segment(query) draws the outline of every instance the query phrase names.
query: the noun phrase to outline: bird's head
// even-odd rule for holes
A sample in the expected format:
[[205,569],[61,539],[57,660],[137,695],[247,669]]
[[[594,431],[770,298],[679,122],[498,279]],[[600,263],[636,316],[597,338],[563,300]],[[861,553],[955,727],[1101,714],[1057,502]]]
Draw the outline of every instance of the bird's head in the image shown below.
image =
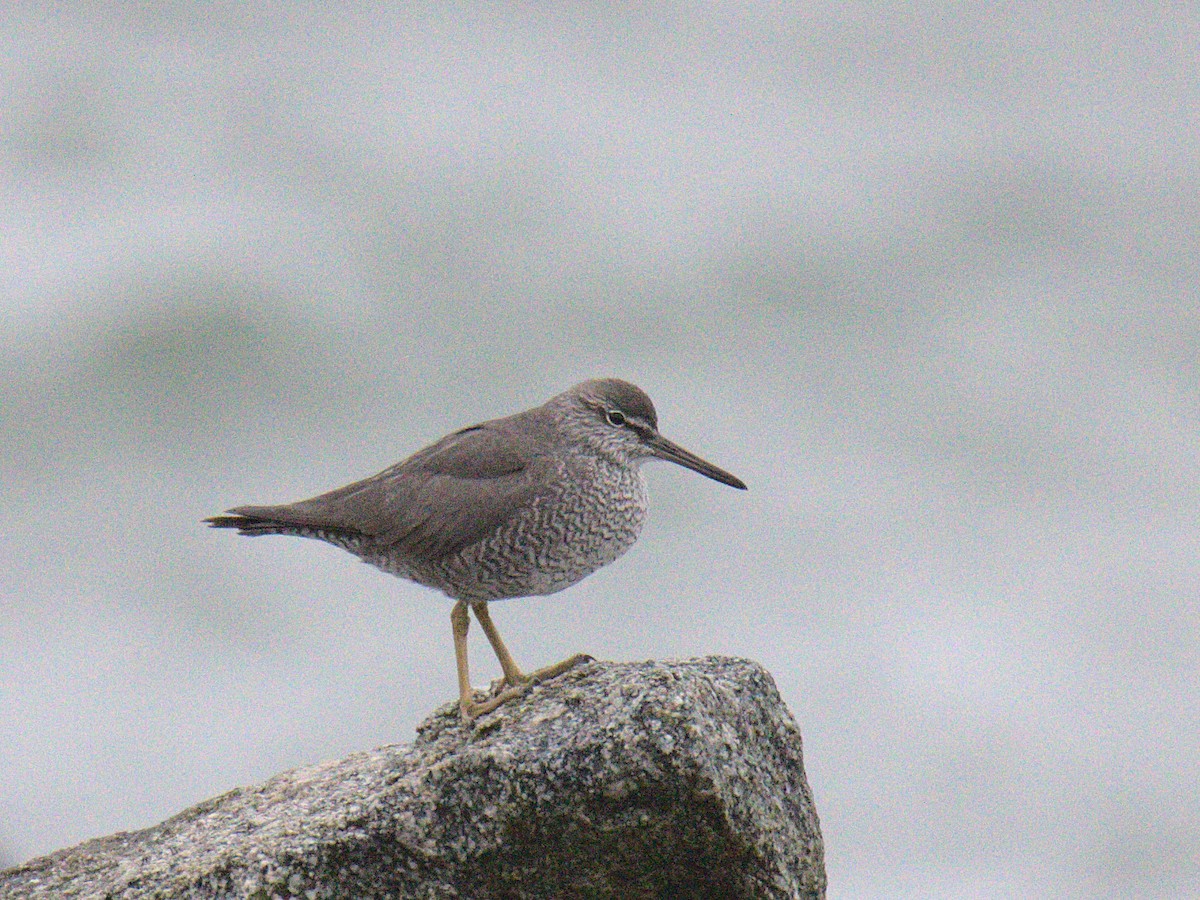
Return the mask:
[[655,408],[649,396],[638,387],[626,381],[610,378],[583,382],[550,401],[562,408],[562,422],[573,440],[581,441],[598,454],[613,458],[627,465],[635,465],[650,459],[663,459],[693,470],[707,477],[727,485],[743,490],[747,487],[740,479],[684,449],[659,433]]

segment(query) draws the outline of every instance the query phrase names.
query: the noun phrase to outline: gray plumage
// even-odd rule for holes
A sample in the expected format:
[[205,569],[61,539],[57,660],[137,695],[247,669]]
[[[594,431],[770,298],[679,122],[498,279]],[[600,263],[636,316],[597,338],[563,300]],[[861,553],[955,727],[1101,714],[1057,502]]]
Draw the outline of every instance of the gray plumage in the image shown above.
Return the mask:
[[[459,430],[372,477],[297,503],[275,506],[241,506],[206,521],[216,527],[232,527],[247,535],[286,534],[316,538],[335,544],[388,572],[440,590],[452,598],[473,601],[547,594],[561,590],[616,559],[634,543],[645,521],[647,498],[640,463],[656,455],[691,464],[693,458],[656,451],[657,418],[651,399],[637,387],[618,379],[587,381],[533,409]],[[704,463],[701,472],[742,489],[741,481]],[[609,423],[613,416],[625,419],[621,426]]]
[[[582,654],[525,675],[512,658],[487,612],[488,601],[558,592],[619,557],[636,541],[646,517],[647,501],[641,464],[652,457],[673,461],[730,486],[745,489],[742,481],[678,446],[658,433],[656,412],[648,396],[634,385],[614,378],[584,382],[531,410],[459,430],[376,475],[307,500],[279,506],[240,506],[205,521],[217,528],[235,528],[244,535],[281,534],[315,538],[337,545],[387,572],[438,589],[457,601],[451,613],[463,720],[469,722],[526,690],[530,684],[561,674],[585,658]],[[501,664],[507,688],[479,703],[470,684],[467,656],[468,607],[478,619]]]

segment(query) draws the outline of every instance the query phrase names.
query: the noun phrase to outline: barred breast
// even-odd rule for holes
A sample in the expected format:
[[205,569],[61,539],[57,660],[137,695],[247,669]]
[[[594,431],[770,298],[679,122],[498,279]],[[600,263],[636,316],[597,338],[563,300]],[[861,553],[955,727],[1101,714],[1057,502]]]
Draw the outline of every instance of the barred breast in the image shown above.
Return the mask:
[[492,600],[550,594],[566,588],[621,556],[637,540],[645,520],[647,508],[646,486],[639,466],[618,465],[599,456],[577,456],[558,462],[558,477],[546,480],[546,488],[486,538],[430,565],[415,560],[410,564],[391,558],[374,559],[365,553],[366,560],[390,572],[440,590],[456,600]]

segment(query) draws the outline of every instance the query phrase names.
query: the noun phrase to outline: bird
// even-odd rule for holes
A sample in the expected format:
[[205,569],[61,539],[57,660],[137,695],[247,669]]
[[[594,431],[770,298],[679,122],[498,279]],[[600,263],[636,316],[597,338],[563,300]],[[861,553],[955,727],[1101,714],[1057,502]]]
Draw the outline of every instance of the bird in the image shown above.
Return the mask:
[[[667,460],[735,489],[746,490],[745,482],[662,436],[652,399],[634,384],[612,377],[581,382],[532,409],[457,430],[378,474],[290,505],[241,505],[204,520],[210,527],[234,529],[246,536],[289,535],[326,541],[391,574],[440,591],[455,601],[451,613],[461,719],[467,725],[537,685],[592,658],[582,653],[525,675],[517,665],[491,619],[488,604],[497,600],[552,594],[570,586],[624,554],[640,535],[647,513],[646,483],[641,467],[649,459]],[[467,653],[470,612],[475,615],[500,664],[504,677],[487,699],[477,701],[470,682]]]

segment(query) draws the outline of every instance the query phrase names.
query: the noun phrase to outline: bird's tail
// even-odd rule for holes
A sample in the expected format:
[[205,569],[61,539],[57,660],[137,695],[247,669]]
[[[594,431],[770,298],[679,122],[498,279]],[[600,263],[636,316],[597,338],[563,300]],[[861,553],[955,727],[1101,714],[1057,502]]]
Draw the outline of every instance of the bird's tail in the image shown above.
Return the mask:
[[366,538],[359,532],[305,513],[300,503],[281,506],[246,506],[233,508],[224,515],[211,517],[204,520],[210,527],[236,529],[240,535],[255,536],[276,534],[318,539],[359,554]]
[[211,517],[202,520],[211,527],[237,529],[239,534],[250,536],[258,536],[270,534],[279,534],[307,536],[312,529],[273,515],[273,507],[239,507],[228,511],[230,514]]

